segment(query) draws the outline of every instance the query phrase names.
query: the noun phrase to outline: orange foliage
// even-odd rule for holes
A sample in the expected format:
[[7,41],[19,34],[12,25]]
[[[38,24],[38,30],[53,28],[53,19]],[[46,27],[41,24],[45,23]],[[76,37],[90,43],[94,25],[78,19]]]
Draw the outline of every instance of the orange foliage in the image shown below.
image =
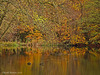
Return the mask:
[[69,27],[67,25],[65,20],[65,23],[60,26],[59,27],[58,32],[59,38],[59,42],[61,42],[71,39],[69,38],[70,34],[69,31]]
[[26,34],[25,38],[34,39],[32,38],[37,39],[42,39],[42,35],[40,31],[35,29],[35,27],[30,25],[25,25],[27,26],[24,25],[19,26],[17,27],[19,31],[20,34],[25,33]]

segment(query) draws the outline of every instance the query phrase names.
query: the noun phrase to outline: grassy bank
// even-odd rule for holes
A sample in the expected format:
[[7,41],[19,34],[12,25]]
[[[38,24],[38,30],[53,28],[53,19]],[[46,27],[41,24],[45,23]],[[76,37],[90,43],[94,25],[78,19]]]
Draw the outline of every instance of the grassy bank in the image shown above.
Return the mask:
[[27,45],[25,43],[13,42],[0,42],[0,47],[14,47],[23,46]]

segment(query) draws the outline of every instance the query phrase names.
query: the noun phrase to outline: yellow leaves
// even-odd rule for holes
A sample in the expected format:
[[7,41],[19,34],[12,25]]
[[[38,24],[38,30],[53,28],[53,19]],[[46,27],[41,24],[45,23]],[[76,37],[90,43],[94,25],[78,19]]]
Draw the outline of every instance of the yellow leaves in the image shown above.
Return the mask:
[[24,31],[20,31],[20,33],[24,33]]
[[73,54],[74,53],[78,55],[83,54],[83,56],[88,49],[86,48],[80,48],[72,47],[70,50],[71,53]]
[[77,27],[77,31],[80,31],[80,27]]
[[80,10],[80,3],[75,2],[77,3],[72,3],[70,4],[72,8],[73,8],[78,11]]
[[67,54],[67,51],[64,51],[63,54]]
[[36,37],[41,36],[41,33],[34,33],[35,38]]
[[83,35],[73,35],[71,41],[72,44],[79,43],[86,43],[85,38]]
[[27,28],[29,28],[29,25],[26,25]]
[[40,31],[36,30],[35,29],[35,33],[40,33]]

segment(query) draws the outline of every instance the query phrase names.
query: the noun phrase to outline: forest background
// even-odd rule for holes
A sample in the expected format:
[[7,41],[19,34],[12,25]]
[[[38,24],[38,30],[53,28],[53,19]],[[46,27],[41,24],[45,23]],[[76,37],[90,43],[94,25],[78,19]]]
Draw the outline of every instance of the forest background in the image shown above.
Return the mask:
[[100,13],[99,15],[100,9],[100,1],[98,0],[0,0],[0,46],[4,45],[17,44],[24,44],[29,46],[46,45],[67,45],[84,46],[100,47]]

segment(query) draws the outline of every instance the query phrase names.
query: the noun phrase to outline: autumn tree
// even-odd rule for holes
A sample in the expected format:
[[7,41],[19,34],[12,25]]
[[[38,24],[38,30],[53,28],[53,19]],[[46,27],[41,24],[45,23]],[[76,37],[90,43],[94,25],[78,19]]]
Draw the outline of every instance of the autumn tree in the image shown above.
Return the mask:
[[84,6],[84,16],[82,18],[81,25],[82,23],[81,27],[82,31],[81,29],[81,33],[83,33],[86,40],[87,40],[88,44],[93,43],[100,43],[100,38],[99,40],[100,36],[100,32],[99,34],[100,30],[99,32],[100,26],[99,20],[100,21],[99,15],[100,17],[99,11],[100,13],[99,9],[100,5],[99,7],[100,3],[98,0],[92,1],[94,0],[91,0],[87,2]]

